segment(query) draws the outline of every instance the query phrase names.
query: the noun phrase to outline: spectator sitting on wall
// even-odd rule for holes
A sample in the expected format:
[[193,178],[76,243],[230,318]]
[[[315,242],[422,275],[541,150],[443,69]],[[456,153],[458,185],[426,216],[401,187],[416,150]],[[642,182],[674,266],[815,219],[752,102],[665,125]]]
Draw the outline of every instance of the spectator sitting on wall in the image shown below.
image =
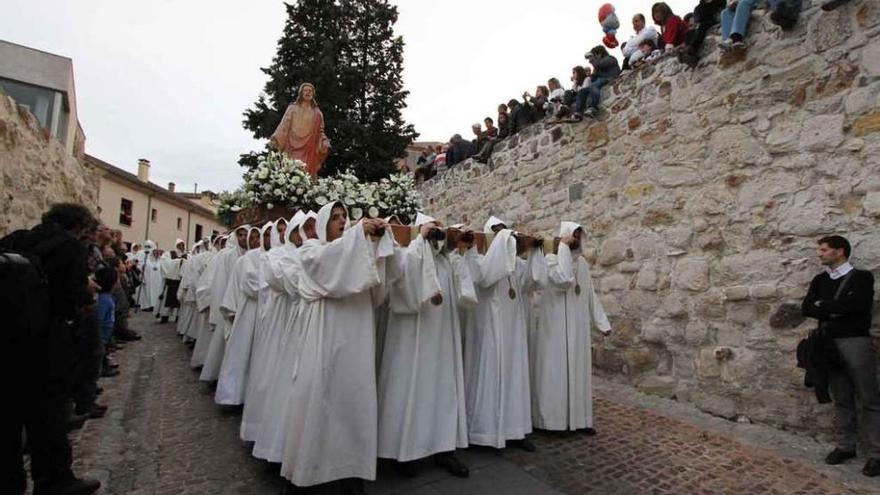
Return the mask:
[[671,51],[676,47],[682,46],[686,42],[688,29],[687,24],[678,16],[674,14],[669,6],[663,2],[657,2],[652,7],[652,17],[656,25],[661,26],[661,36],[660,49],[666,52]]
[[659,35],[653,26],[647,26],[644,15],[639,13],[633,16],[632,22],[634,33],[627,42],[624,43],[621,48],[623,55],[623,70],[627,70],[643,57],[640,47],[642,41],[649,40],[655,43]]
[[528,109],[524,107],[517,99],[512,99],[508,101],[507,105],[510,111],[509,120],[509,134],[512,136],[533,123],[532,115]]
[[436,157],[434,161],[435,170],[439,171],[439,167],[447,165],[447,154],[449,146],[446,144],[438,147],[439,152]]
[[658,50],[653,40],[645,39],[639,45],[639,52],[641,56],[638,60],[634,62],[633,67],[636,68],[646,64],[652,63],[662,55],[662,51]]
[[694,8],[693,19],[694,26],[690,29],[687,36],[687,40],[682,50],[679,54],[679,61],[692,67],[696,66],[699,59],[699,52],[709,30],[719,22],[719,15],[721,11],[725,6],[727,0],[700,0],[699,4]]
[[499,112],[498,117],[498,136],[497,136],[499,140],[509,137],[509,114],[506,112]]
[[[727,8],[721,11],[721,36],[722,40],[720,46],[722,50],[744,50],[746,46],[745,41],[752,12],[758,0],[727,0]],[[801,0],[768,0],[771,20],[785,30],[791,29],[796,23],[801,7]]]
[[472,156],[475,152],[473,143],[470,141],[464,140],[460,134],[454,134],[450,140],[446,155],[446,164],[448,168],[450,168]]
[[432,146],[428,145],[425,150],[423,150],[420,157],[418,158],[414,175],[416,182],[419,182],[430,179],[436,172],[435,165],[436,154]]
[[485,117],[484,122],[486,129],[485,134],[491,139],[497,138],[499,133],[499,129],[494,126],[494,120],[490,117]]
[[488,135],[482,131],[481,124],[479,123],[473,123],[472,126],[472,133],[474,134],[474,138],[472,142],[474,153],[482,149],[487,143],[489,139]]
[[528,92],[524,92],[523,95],[524,106],[531,114],[533,121],[539,121],[546,115],[547,109],[549,106],[549,87],[541,85],[536,88],[535,96],[531,96]]
[[486,128],[484,135],[488,137],[485,142],[478,150],[474,158],[477,161],[481,163],[486,163],[494,147],[494,144],[500,139],[499,134],[499,129],[494,126],[494,122],[490,117],[486,117],[484,121]]
[[683,19],[686,24],[687,25],[689,30],[693,30],[696,26],[694,18],[694,15],[691,11],[683,16]]
[[589,86],[590,82],[591,69],[580,66],[573,67],[571,76],[572,88],[564,92],[563,103],[556,112],[556,117],[561,118],[569,115],[576,101],[578,92],[585,87]]
[[593,118],[598,114],[598,107],[601,100],[601,89],[616,78],[620,73],[620,68],[616,59],[608,53],[604,46],[598,45],[589,51],[585,56],[594,69],[591,75],[590,85],[578,92],[574,113],[569,121],[578,122],[586,115]]

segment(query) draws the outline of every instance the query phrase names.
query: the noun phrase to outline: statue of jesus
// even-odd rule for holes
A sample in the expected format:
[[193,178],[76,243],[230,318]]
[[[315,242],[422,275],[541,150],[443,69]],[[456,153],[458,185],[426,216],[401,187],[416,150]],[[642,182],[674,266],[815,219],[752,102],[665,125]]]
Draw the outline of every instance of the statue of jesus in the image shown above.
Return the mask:
[[330,142],[324,132],[324,123],[323,116],[315,100],[315,86],[307,82],[301,84],[298,90],[296,100],[288,106],[280,123],[270,138],[270,145],[277,150],[286,154],[291,158],[300,160],[306,163],[308,172],[314,180],[329,152]]

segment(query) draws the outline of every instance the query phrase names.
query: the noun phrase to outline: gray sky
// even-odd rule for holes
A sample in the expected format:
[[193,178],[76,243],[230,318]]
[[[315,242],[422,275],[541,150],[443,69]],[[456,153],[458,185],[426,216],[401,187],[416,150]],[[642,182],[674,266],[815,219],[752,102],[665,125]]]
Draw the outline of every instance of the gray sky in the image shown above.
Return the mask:
[[[73,58],[80,119],[87,137],[86,152],[135,173],[137,158],[150,158],[154,183],[176,182],[179,190],[218,190],[234,188],[240,183],[242,169],[235,163],[240,153],[263,148],[241,125],[242,112],[255,101],[266,79],[260,68],[270,64],[286,18],[283,3],[273,0],[149,0],[2,0],[0,38]],[[601,2],[578,0],[527,1],[515,0],[398,0],[400,17],[395,30],[405,39],[404,82],[410,94],[404,116],[421,133],[420,140],[447,140],[453,133],[469,134],[470,124],[494,115],[497,105],[556,76],[567,86],[571,66],[584,64],[583,54],[603,38],[596,14]],[[651,0],[619,0],[614,2],[621,25],[617,38],[624,42],[632,32],[630,17],[640,11],[650,20]],[[673,10],[682,17],[698,0],[670,0]]]

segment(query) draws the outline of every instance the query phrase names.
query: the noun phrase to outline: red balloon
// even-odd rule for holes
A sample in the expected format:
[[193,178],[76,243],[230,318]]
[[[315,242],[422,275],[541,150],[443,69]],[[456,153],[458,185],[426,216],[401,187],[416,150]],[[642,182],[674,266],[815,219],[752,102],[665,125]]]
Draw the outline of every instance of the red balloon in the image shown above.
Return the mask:
[[609,48],[616,48],[619,44],[619,43],[614,34],[609,33],[604,36],[602,40],[604,45]]
[[606,3],[599,7],[598,14],[598,18],[600,25],[607,16],[615,11],[615,9],[610,3]]

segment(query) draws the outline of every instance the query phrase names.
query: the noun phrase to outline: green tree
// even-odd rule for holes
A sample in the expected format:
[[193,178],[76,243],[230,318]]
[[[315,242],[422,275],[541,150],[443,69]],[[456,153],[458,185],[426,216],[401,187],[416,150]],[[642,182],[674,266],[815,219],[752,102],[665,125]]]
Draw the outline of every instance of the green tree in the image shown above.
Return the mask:
[[[244,127],[252,132],[256,138],[268,138],[276,128],[288,104],[295,99],[297,89],[302,82],[312,82],[317,88],[317,101],[324,116],[326,132],[331,141],[330,153],[321,173],[326,176],[350,167],[361,180],[375,180],[387,176],[394,171],[394,160],[405,155],[405,149],[418,135],[412,125],[406,124],[401,115],[407,94],[402,85],[403,39],[394,35],[393,28],[398,16],[397,9],[386,0],[301,0],[292,4],[286,4],[288,18],[271,66],[262,69],[269,77],[263,91],[252,108],[245,111]],[[243,154],[240,163],[246,166],[253,165],[257,153]]]

